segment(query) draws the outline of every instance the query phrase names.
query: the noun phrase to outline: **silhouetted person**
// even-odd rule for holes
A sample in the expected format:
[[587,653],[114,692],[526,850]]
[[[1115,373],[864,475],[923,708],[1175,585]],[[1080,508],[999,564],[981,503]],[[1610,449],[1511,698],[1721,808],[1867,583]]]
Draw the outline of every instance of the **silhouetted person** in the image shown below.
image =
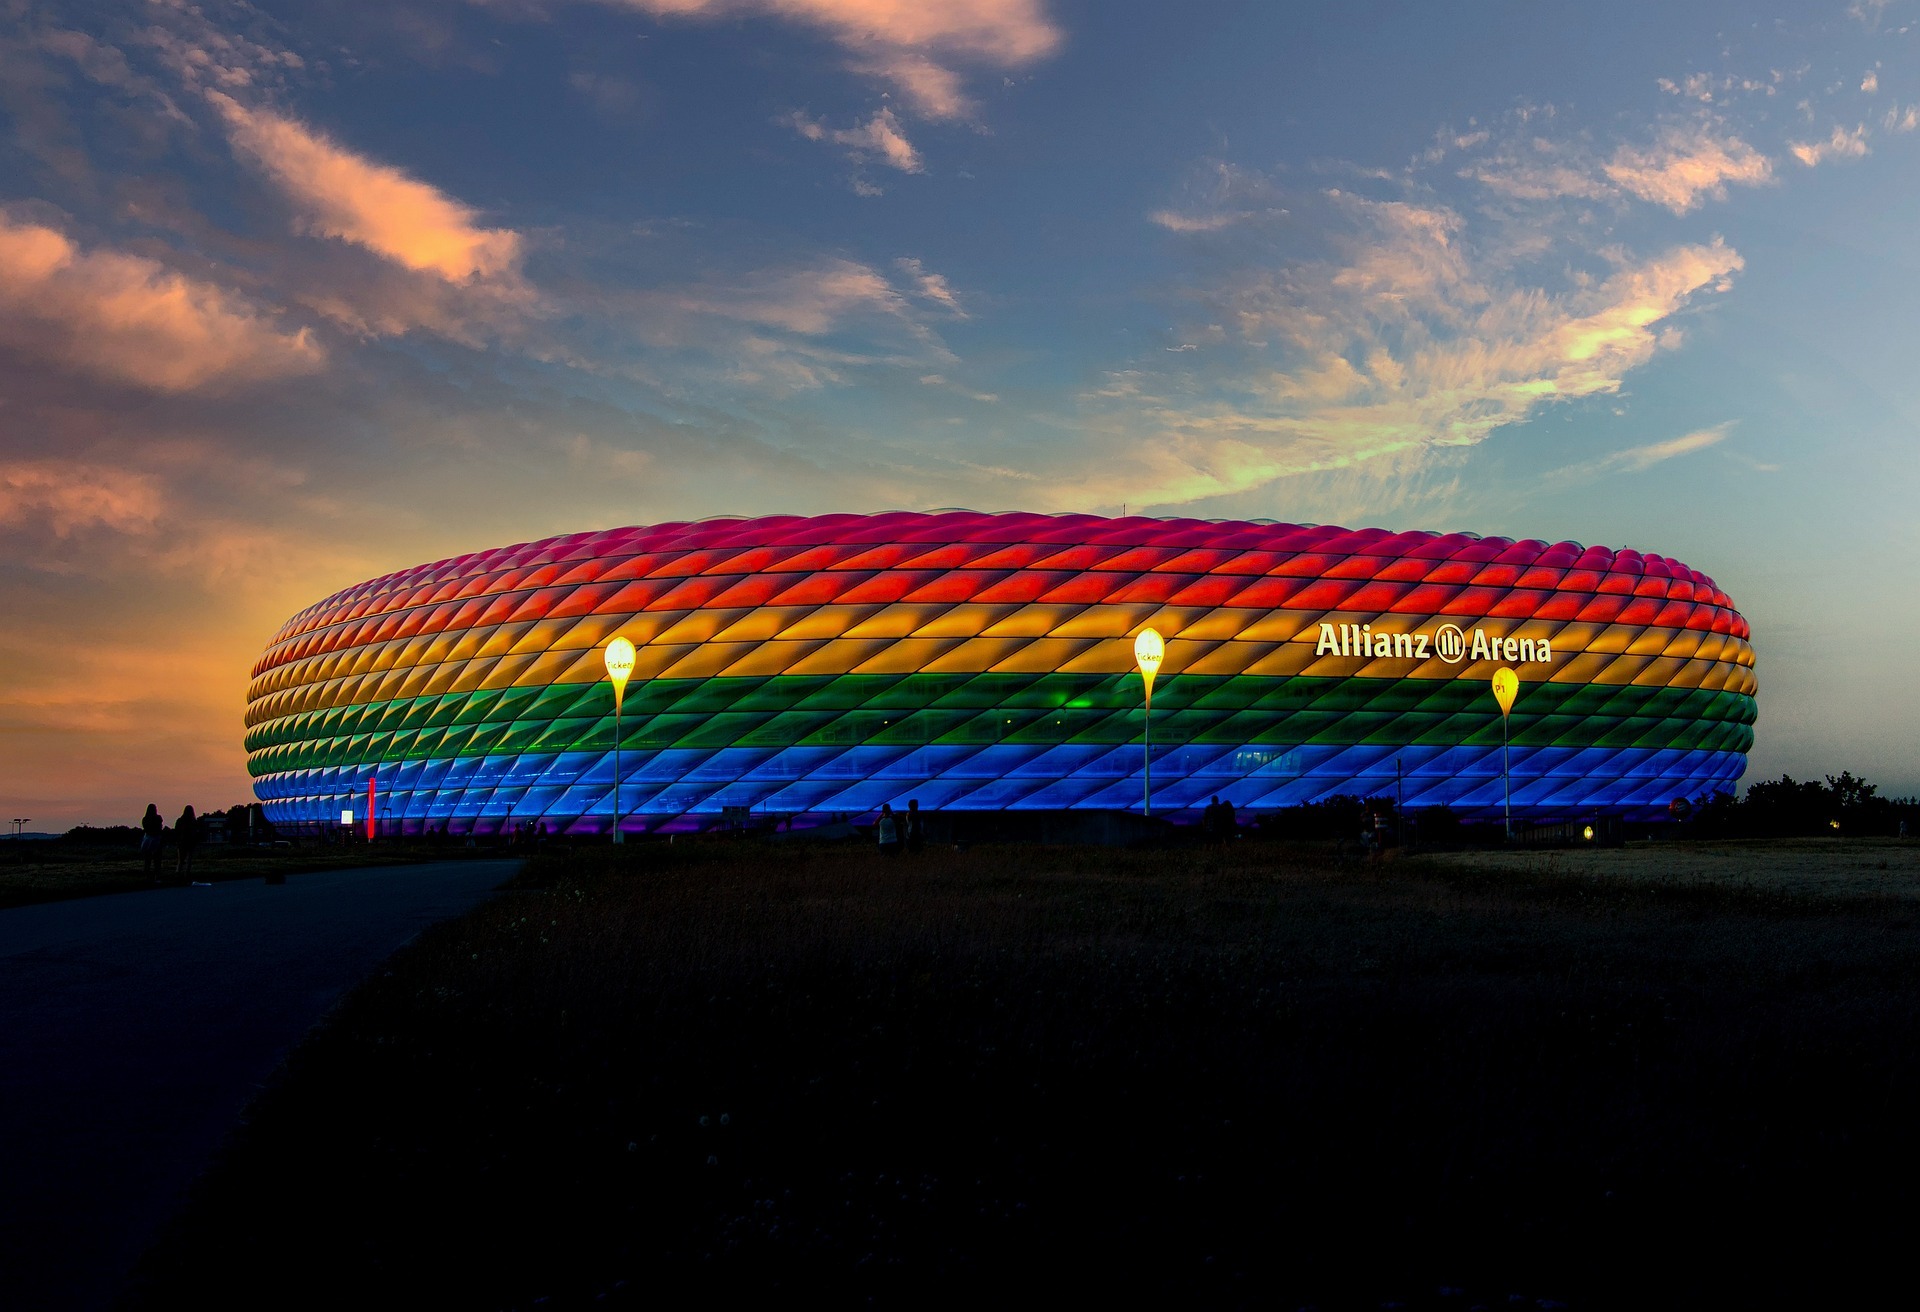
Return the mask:
[[900,826],[899,821],[892,809],[889,802],[882,806],[877,825],[878,849],[883,856],[892,857],[898,855],[900,848]]
[[188,804],[174,824],[174,836],[178,855],[175,875],[191,879],[193,857],[200,840],[198,819],[192,806]]
[[157,804],[150,803],[141,822],[140,850],[143,861],[143,874],[158,882],[160,875],[165,824],[157,809]]
[[905,848],[910,854],[919,852],[923,847],[925,839],[924,814],[920,811],[918,799],[910,799],[907,805],[907,813],[905,819]]

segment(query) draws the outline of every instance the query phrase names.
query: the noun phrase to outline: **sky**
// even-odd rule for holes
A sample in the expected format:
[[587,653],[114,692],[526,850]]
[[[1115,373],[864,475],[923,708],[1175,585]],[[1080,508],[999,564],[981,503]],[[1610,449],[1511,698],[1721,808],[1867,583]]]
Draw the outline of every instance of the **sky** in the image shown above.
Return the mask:
[[962,507],[1248,518],[1571,540],[1668,554],[1712,575],[1753,623],[1761,711],[1747,779],[1856,772],[1896,795],[1920,793],[1920,597],[1920,238],[1920,3],[1428,5],[1022,0],[201,0],[0,1],[0,809],[47,831],[250,799],[241,728],[249,668],[285,618],[328,593],[405,565],[562,532],[720,515]]

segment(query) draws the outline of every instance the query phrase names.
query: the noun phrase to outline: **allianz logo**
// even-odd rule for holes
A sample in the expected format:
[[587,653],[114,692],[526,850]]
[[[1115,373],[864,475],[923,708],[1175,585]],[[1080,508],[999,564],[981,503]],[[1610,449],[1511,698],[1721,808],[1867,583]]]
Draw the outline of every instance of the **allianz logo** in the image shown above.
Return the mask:
[[1426,660],[1436,656],[1445,663],[1457,664],[1464,660],[1499,661],[1511,664],[1551,663],[1553,656],[1548,638],[1491,637],[1477,626],[1469,638],[1458,625],[1446,622],[1430,632],[1374,632],[1370,624],[1320,623],[1315,656],[1331,655]]

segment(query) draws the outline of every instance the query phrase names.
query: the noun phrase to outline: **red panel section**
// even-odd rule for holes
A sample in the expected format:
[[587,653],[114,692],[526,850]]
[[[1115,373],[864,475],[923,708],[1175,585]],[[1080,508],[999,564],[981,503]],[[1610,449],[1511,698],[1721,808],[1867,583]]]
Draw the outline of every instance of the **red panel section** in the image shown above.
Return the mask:
[[1173,595],[1171,605],[1216,607],[1225,605],[1234,594],[1240,590],[1243,580],[1237,577],[1220,575],[1208,575],[1199,578]]
[[833,572],[785,577],[792,580],[789,586],[774,597],[772,605],[823,605],[839,600],[854,586],[871,576]]
[[927,585],[942,576],[942,572],[935,570],[892,570],[870,576],[847,587],[834,600],[848,604],[887,604],[902,600],[916,589]]
[[1347,598],[1358,590],[1359,585],[1353,580],[1322,579],[1304,586],[1289,603],[1290,608],[1305,610],[1331,610],[1341,607]]
[[1074,577],[1073,573],[1062,571],[1018,570],[985,588],[976,595],[975,600],[985,603],[1025,603],[1039,600],[1054,588]]
[[909,593],[904,599],[908,601],[940,603],[959,603],[978,599],[980,593],[1001,580],[1005,575],[997,571],[955,570],[938,577]]

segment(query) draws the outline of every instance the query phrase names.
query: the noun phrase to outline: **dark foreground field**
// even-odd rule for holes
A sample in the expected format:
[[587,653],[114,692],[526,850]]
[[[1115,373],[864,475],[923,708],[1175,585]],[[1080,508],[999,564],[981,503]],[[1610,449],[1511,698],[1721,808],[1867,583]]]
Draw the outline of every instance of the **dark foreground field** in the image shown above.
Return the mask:
[[1287,1308],[1867,1306],[1862,1293],[1888,1279],[1907,1303],[1920,1152],[1920,957],[1911,902],[1394,865],[1342,867],[1246,842],[1230,853],[986,848],[887,863],[868,851],[649,846],[531,869],[535,884],[425,935],[307,1043],[146,1269],[145,1306],[673,1307],[824,1295],[828,1305],[1030,1304],[1061,1299]]

